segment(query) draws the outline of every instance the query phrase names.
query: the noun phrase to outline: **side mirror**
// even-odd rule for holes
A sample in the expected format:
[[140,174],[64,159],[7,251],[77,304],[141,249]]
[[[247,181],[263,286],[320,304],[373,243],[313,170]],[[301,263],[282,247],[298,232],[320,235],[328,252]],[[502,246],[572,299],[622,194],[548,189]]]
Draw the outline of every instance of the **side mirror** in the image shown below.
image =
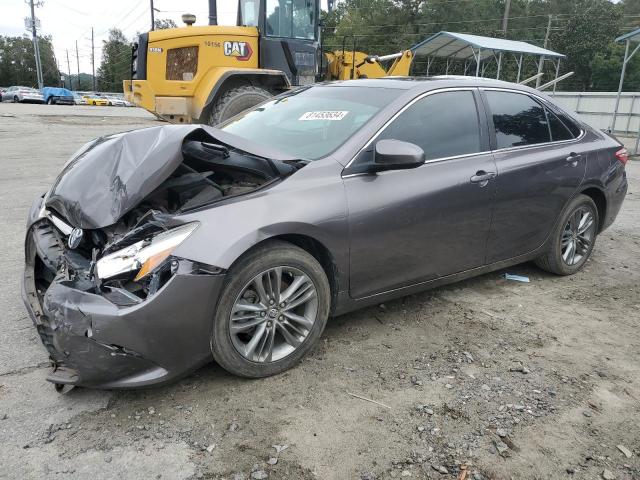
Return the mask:
[[371,170],[378,171],[415,168],[425,163],[425,154],[422,148],[412,143],[396,140],[389,139],[387,140],[381,140],[376,143],[374,153],[374,163]]

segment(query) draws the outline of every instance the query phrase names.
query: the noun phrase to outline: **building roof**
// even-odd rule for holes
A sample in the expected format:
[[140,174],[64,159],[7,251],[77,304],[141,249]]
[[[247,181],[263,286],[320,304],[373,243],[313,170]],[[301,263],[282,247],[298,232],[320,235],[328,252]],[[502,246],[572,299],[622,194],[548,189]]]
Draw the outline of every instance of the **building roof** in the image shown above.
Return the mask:
[[640,42],[640,28],[639,28],[623,35],[615,39],[615,42],[619,42],[626,41],[626,40]]
[[481,58],[491,57],[495,52],[510,52],[518,54],[563,58],[565,55],[555,52],[524,42],[452,32],[442,31],[411,47],[414,54],[459,59],[474,59],[474,50],[481,50]]

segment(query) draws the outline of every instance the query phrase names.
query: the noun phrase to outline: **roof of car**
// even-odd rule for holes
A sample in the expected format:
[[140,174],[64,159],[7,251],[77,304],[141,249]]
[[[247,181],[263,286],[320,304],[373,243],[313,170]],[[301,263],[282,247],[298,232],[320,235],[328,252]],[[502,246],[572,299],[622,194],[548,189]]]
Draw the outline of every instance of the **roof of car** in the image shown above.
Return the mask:
[[487,78],[471,76],[433,76],[429,77],[388,77],[377,79],[363,79],[336,81],[323,83],[321,85],[337,87],[345,86],[354,87],[354,86],[368,88],[382,88],[406,90],[416,89],[427,90],[434,88],[441,88],[465,86],[474,86],[519,88],[526,91],[527,87],[509,82]]

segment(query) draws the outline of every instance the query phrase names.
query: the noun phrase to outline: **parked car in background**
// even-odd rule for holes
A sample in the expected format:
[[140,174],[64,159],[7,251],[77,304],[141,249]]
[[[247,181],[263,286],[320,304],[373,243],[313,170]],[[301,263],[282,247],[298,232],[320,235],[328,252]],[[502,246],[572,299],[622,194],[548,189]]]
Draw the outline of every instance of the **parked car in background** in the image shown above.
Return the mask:
[[75,105],[87,105],[87,102],[85,98],[79,94],[75,92],[73,92],[74,101]]
[[100,97],[105,99],[108,103],[109,106],[127,106],[125,101],[122,99],[114,96],[104,95],[100,95]]
[[74,94],[69,90],[65,88],[51,87],[45,87],[42,89],[42,93],[44,100],[44,102],[49,105],[57,104],[70,105],[74,105]]
[[99,106],[108,106],[108,101],[104,98],[96,94],[88,94],[83,96],[83,98],[87,103],[88,105]]
[[43,103],[44,101],[43,95],[37,90],[33,88],[21,86],[12,86],[2,93],[2,102],[10,102],[39,103]]
[[23,300],[53,363],[51,382],[107,388],[141,387],[173,380],[213,359],[230,373],[253,378],[277,374],[290,368],[319,342],[328,317],[531,260],[543,269],[558,275],[570,275],[582,270],[592,253],[598,237],[615,220],[627,192],[626,149],[614,138],[581,122],[540,92],[521,85],[480,78],[435,77],[424,80],[414,78],[364,79],[308,86],[276,96],[213,128],[200,125],[173,125],[147,128],[103,137],[86,144],[64,168],[47,193],[36,198],[27,222]]

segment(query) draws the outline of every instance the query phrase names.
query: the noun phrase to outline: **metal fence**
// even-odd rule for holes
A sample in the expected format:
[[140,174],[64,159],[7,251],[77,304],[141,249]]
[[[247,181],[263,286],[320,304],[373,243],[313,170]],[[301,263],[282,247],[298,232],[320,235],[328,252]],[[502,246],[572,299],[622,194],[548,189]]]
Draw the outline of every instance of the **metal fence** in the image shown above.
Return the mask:
[[562,92],[558,91],[554,93],[548,92],[558,104],[577,113],[588,123],[594,127],[601,129],[612,129],[616,135],[635,138],[635,153],[638,153],[640,134],[640,92],[622,92],[615,126],[611,125],[617,92]]

